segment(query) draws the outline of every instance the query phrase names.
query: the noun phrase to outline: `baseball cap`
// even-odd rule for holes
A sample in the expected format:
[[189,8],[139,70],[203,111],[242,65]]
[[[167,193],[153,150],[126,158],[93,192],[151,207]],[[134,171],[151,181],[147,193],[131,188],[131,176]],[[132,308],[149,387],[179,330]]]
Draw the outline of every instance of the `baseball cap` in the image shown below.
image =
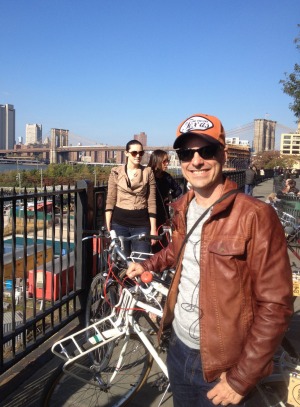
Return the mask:
[[194,134],[199,136],[211,143],[216,144],[218,143],[225,147],[225,132],[222,124],[220,120],[213,116],[205,114],[198,113],[191,116],[184,120],[178,127],[176,133],[177,137],[173,145],[173,148],[176,149],[180,148],[180,144],[185,140],[188,135]]

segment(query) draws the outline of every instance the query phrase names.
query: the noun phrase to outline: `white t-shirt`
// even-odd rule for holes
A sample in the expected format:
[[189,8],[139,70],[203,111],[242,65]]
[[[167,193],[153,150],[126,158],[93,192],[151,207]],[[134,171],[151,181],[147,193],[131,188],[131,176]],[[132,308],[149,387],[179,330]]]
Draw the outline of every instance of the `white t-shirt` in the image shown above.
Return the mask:
[[[209,218],[211,211],[209,211],[199,223],[188,240],[185,249],[182,265],[182,272],[179,287],[179,291],[174,311],[175,315],[173,323],[173,327],[176,334],[184,344],[191,348],[198,349],[200,345],[199,340],[200,336],[199,321],[200,312],[199,307],[200,264],[200,247],[202,228],[205,221]],[[206,208],[199,206],[194,198],[190,203],[187,214],[187,234],[199,217],[205,212]]]

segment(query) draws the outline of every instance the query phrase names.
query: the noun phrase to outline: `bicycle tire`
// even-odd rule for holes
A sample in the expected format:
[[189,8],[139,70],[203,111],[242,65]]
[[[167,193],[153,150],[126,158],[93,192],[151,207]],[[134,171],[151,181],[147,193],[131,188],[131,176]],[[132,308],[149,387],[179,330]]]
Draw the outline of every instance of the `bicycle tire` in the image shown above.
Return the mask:
[[285,382],[284,378],[279,375],[277,379],[270,376],[270,378],[262,382],[255,387],[260,395],[261,403],[265,403],[260,405],[263,407],[293,407],[292,405],[287,403],[288,389],[287,383]]
[[[119,407],[127,405],[144,383],[148,376],[152,365],[153,359],[145,346],[136,334],[131,334],[128,338],[124,336],[115,345],[112,356],[108,364],[101,373],[102,387],[104,382],[108,383],[116,367],[117,362],[125,341],[128,342],[122,365],[117,374],[114,380],[106,390],[103,390],[95,378],[95,376],[90,368],[90,358],[86,357],[80,364],[86,363],[86,369],[81,369],[78,365],[74,364],[70,369],[70,373],[75,374],[76,378],[61,370],[57,372],[56,376],[48,386],[48,390],[44,400],[44,407],[66,406],[79,407],[90,407],[95,406],[102,407]],[[85,383],[81,380],[88,380]]]
[[[264,402],[263,406],[270,407],[293,407],[292,404],[287,403],[288,397],[289,371],[287,367],[285,368],[284,367],[286,363],[294,363],[298,364],[298,358],[293,357],[293,353],[296,352],[297,353],[293,346],[287,337],[285,336],[282,341],[281,345],[278,350],[274,356],[274,366],[273,373],[269,376],[263,379],[256,387],[257,390],[261,397],[262,402]],[[296,396],[298,398],[298,392]]]
[[298,352],[292,343],[286,335],[285,335],[282,340],[281,345],[282,348],[287,352],[290,357],[294,358],[299,359],[299,354]]
[[[117,287],[111,286],[107,289],[107,293],[104,293],[105,277],[101,274],[99,274],[94,277],[88,294],[85,315],[85,325],[86,327],[110,315],[114,306],[118,303]],[[89,356],[99,371],[100,371],[106,366],[113,351],[114,346],[114,342],[110,342],[105,346],[99,348],[89,354]],[[86,338],[88,341],[88,333]]]

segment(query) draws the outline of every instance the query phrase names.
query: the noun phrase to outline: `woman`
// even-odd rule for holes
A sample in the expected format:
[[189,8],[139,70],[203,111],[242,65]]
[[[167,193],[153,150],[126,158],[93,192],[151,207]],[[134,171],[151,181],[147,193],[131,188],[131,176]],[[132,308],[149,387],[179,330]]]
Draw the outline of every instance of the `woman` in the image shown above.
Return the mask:
[[[156,235],[156,202],[155,179],[151,168],[145,167],[140,164],[142,157],[144,154],[143,146],[138,140],[132,140],[127,143],[125,152],[127,164],[112,168],[108,183],[108,188],[105,213],[106,215],[106,224],[109,231],[112,229],[116,231],[117,235],[126,237],[142,233]],[[151,252],[151,246],[149,241],[133,241],[131,242],[124,242],[125,253],[129,256],[132,251],[147,253]]]
[[282,193],[285,194],[295,195],[299,195],[299,190],[300,189],[296,188],[296,181],[293,179],[287,179],[285,182],[285,186],[282,190]]
[[[169,162],[169,160],[167,152],[162,150],[154,150],[150,157],[148,165],[153,171],[155,176],[156,186],[156,204],[157,212],[156,221],[159,233],[163,231],[159,230],[161,226],[167,222],[170,217],[169,206],[170,194],[173,200],[178,197],[183,193],[181,188],[169,173],[166,172]],[[157,252],[161,249],[161,245],[158,242],[153,248],[153,252]]]

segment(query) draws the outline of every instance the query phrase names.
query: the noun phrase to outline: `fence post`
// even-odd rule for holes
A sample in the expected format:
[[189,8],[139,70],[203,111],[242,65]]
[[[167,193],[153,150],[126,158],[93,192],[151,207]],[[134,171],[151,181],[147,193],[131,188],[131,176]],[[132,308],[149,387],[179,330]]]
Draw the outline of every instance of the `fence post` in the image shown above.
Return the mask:
[[93,182],[82,180],[77,182],[77,188],[82,190],[78,195],[76,215],[76,228],[75,233],[76,255],[75,259],[76,283],[77,288],[82,289],[82,294],[79,295],[80,308],[84,308],[86,300],[87,293],[91,282],[92,276],[93,259],[92,254],[92,240],[88,241],[83,244],[82,241],[84,230],[93,230],[93,213],[94,209],[93,194]]

